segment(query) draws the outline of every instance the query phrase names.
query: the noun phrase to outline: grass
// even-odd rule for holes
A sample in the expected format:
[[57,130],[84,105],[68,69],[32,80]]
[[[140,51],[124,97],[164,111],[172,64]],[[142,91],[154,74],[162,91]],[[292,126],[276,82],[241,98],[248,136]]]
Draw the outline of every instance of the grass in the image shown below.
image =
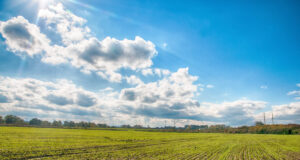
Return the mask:
[[151,132],[128,130],[115,130],[95,130],[73,129],[39,128],[13,127],[0,127],[0,159],[87,159],[217,159],[272,159],[292,159],[290,160],[300,159],[300,135],[267,135],[245,134],[231,134],[209,133],[183,133],[161,132]]

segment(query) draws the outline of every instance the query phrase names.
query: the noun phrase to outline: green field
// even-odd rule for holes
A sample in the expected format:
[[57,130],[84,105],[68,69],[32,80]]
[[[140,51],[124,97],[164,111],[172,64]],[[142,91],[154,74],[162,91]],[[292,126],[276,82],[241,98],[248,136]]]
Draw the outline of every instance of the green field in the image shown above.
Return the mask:
[[73,129],[37,128],[15,127],[0,127],[0,159],[94,159],[231,159],[300,159],[300,135],[266,135],[244,134],[228,134],[206,133],[183,133],[161,132],[149,132],[129,130],[95,130]]

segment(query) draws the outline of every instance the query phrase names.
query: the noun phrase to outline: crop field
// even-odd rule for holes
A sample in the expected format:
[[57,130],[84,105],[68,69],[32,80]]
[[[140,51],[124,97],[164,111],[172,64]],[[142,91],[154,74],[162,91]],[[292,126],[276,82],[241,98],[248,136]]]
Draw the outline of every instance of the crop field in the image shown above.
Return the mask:
[[73,159],[166,159],[227,159],[231,160],[236,159],[289,159],[293,160],[300,159],[300,135],[268,135],[246,134],[230,134],[208,133],[184,133],[162,132],[151,132],[128,130],[95,130],[73,129],[39,128],[13,127],[0,127],[0,159]]

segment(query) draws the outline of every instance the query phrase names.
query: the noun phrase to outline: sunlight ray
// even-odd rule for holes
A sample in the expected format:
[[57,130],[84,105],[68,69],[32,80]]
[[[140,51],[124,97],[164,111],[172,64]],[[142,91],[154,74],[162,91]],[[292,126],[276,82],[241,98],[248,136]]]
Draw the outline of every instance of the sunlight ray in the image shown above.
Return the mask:
[[80,2],[76,0],[64,0],[72,3],[73,3],[77,5],[79,5],[86,8],[94,11],[98,11],[98,9],[97,8],[87,4]]
[[20,76],[22,75],[26,61],[26,56],[22,57],[21,56],[21,60],[18,68],[17,75]]

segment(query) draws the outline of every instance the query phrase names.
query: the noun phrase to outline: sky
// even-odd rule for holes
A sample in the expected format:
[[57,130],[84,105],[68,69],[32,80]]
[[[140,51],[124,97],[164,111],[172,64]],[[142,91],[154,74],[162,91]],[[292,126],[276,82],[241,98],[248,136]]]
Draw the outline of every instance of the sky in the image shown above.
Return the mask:
[[124,124],[158,127],[169,125],[183,126],[189,124],[224,124],[234,126],[253,125],[255,121],[263,121],[263,115],[266,114],[266,123],[272,123],[271,118],[273,113],[275,123],[300,123],[300,20],[300,2],[295,0],[281,1],[196,1],[143,1],[133,0],[129,1],[113,0],[108,1],[76,0],[0,0],[0,115],[14,114],[28,120],[35,117],[46,120],[61,120],[88,121],[118,126]]

